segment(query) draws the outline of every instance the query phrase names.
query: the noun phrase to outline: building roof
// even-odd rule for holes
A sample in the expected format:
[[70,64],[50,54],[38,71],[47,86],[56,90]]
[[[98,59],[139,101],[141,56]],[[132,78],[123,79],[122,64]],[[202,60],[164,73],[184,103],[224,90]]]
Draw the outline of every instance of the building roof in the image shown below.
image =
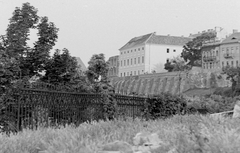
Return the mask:
[[154,33],[149,33],[151,34],[147,34],[145,35],[132,38],[131,40],[122,47],[118,50],[122,50],[134,47],[135,46],[137,46],[145,43]]
[[153,35],[147,42],[147,43],[154,44],[170,45],[175,45],[182,46],[184,45],[192,39],[188,37],[169,36],[157,35]]
[[171,45],[175,45],[182,46],[186,44],[186,43],[192,39],[193,38],[178,36],[171,36],[155,35],[155,31],[154,33],[147,34],[142,36],[136,37],[133,38],[122,47],[118,50],[122,50],[130,48],[144,44],[148,43],[150,44],[154,44]]
[[79,66],[80,64],[80,68],[82,71],[86,71],[87,69],[85,65],[82,61],[80,57],[75,57],[77,60]]
[[221,44],[232,43],[240,42],[240,32],[237,32],[230,35],[230,36],[223,40]]

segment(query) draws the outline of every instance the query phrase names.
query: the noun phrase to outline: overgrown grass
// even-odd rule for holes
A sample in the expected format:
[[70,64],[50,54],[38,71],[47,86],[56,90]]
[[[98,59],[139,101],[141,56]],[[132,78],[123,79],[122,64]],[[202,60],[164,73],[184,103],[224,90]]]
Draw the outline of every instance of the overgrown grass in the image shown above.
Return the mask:
[[117,140],[125,141],[133,145],[132,138],[140,131],[158,132],[159,136],[168,146],[156,152],[164,152],[170,148],[175,147],[179,153],[198,152],[204,152],[219,153],[224,152],[233,153],[240,152],[240,119],[227,119],[217,120],[207,116],[189,115],[191,116],[175,116],[172,118],[164,120],[146,121],[142,121],[138,119],[133,121],[132,119],[124,120],[105,121],[86,123],[82,124],[77,128],[73,126],[62,127],[57,129],[51,128],[41,128],[35,131],[26,129],[18,134],[9,136],[4,135],[0,135],[0,152],[7,153],[38,153],[40,150],[43,153],[92,153],[98,151],[101,146],[110,142]]

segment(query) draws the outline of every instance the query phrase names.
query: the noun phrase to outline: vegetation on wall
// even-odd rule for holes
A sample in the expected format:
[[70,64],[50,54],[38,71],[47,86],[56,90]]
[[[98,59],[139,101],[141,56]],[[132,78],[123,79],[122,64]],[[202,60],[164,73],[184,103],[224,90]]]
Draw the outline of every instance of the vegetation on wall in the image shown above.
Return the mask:
[[204,42],[207,41],[212,40],[216,38],[216,33],[214,32],[207,32],[200,35],[195,38],[194,38],[183,46],[184,49],[183,50],[181,54],[181,57],[186,61],[188,65],[193,66],[201,66],[201,49],[203,45]]

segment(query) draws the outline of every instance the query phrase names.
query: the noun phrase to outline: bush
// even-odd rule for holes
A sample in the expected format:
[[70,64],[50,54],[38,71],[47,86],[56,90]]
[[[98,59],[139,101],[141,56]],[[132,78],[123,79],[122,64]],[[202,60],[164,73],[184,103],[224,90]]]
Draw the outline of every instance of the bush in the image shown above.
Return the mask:
[[158,95],[151,97],[150,96],[146,102],[145,101],[144,116],[148,119],[166,118],[177,114],[185,114],[187,111],[187,100],[182,96],[177,95],[173,95],[169,93],[163,93],[160,95]]

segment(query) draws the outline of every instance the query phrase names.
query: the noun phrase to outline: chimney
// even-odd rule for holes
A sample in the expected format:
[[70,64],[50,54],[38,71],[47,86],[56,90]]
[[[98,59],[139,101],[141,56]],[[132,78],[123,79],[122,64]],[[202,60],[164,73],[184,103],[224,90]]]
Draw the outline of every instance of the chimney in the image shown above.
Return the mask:
[[239,31],[237,29],[233,29],[233,33],[237,33]]

